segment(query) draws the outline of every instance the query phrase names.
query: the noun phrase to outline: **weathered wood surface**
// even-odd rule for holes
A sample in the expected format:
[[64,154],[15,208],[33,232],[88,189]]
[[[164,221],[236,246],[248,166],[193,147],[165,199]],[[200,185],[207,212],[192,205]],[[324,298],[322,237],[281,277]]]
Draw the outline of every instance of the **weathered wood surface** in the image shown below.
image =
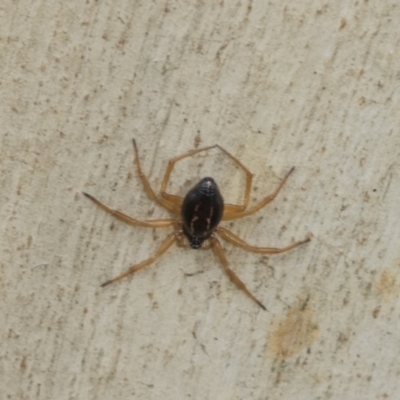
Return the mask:
[[[399,178],[399,64],[400,9],[396,1],[362,2],[278,1],[219,2],[115,1],[22,2],[3,1],[1,12],[0,257],[0,370],[2,399],[363,399],[398,398],[400,325]],[[133,165],[132,137],[137,138],[144,170],[158,188],[168,159],[195,147],[218,143],[234,154],[255,174],[252,202],[271,192],[292,165],[297,168],[275,202],[254,216],[224,225],[254,245],[282,246],[311,235],[312,242],[292,252],[267,258],[224,245],[232,268],[267,307],[267,313],[255,305],[228,280],[211,252],[174,247],[154,264],[133,277],[102,289],[101,283],[151,254],[169,230],[135,228],[113,219],[80,194],[84,190],[137,218],[165,218],[169,214],[148,200]],[[215,151],[176,166],[170,191],[181,194],[200,177],[211,174],[217,179],[228,202],[239,200],[244,175]]]

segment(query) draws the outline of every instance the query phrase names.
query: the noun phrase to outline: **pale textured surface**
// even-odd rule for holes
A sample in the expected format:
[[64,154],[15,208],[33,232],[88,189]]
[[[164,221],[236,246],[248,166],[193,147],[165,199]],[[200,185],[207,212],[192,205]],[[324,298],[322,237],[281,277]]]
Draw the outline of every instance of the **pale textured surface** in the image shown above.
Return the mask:
[[[397,399],[400,386],[399,346],[400,342],[399,163],[400,8],[397,1],[302,1],[248,2],[74,1],[1,2],[1,81],[0,305],[1,309],[0,346],[1,399],[357,399]],[[169,215],[147,199],[133,166],[131,138],[136,137],[145,169],[152,183],[159,186],[167,160],[192,148],[217,143],[234,153],[255,175],[254,201],[271,191],[292,165],[297,169],[275,202],[254,216],[227,225],[248,242],[279,247],[312,234],[312,242],[287,254],[267,257],[251,254],[224,244],[231,266],[269,310],[262,311],[231,284],[210,252],[173,248],[156,263],[131,278],[101,290],[101,283],[152,253],[167,231],[131,227],[113,219],[81,195],[82,189],[137,218],[157,218]],[[221,164],[218,152],[177,167],[170,190],[181,194],[203,174],[213,174],[228,199],[235,201],[241,190],[242,176],[230,164]]]

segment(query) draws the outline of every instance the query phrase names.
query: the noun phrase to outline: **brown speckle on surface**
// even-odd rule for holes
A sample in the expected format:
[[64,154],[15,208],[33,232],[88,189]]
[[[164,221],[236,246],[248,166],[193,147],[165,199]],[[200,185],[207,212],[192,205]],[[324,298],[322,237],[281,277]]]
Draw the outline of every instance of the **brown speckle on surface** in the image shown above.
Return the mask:
[[396,279],[396,275],[391,271],[385,269],[379,276],[377,281],[374,286],[376,291],[383,297],[383,302],[388,302],[391,297],[398,292],[398,287]]
[[312,309],[308,302],[303,301],[291,308],[283,318],[283,319],[277,322],[268,336],[267,351],[268,355],[274,357],[282,359],[286,359],[308,347],[315,341],[318,336],[319,329],[318,325],[315,321]]

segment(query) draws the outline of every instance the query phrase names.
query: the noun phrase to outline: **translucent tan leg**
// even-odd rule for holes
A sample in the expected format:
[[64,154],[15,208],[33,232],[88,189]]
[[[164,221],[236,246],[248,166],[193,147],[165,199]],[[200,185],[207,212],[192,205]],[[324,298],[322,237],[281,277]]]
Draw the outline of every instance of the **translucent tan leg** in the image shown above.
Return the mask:
[[259,305],[262,309],[266,310],[266,308],[258,299],[254,297],[246,287],[244,283],[239,279],[229,267],[228,262],[225,256],[224,252],[218,239],[211,235],[210,239],[211,246],[217,258],[218,258],[231,281],[251,299]]
[[131,267],[124,273],[112,279],[107,281],[100,286],[103,287],[110,284],[120,280],[155,262],[158,258],[170,248],[172,244],[176,242],[181,234],[180,232],[173,232],[167,236],[161,244],[161,245],[153,256],[148,259],[141,262]]
[[160,193],[162,198],[181,206],[183,202],[183,198],[179,196],[173,195],[166,192],[167,185],[168,185],[171,174],[175,164],[179,161],[183,159],[194,155],[194,154],[214,148],[215,144],[214,146],[210,146],[195,150],[190,151],[182,155],[169,160],[168,164],[162,183]]
[[158,197],[155,193],[150,185],[146,176],[142,171],[140,163],[138,151],[136,142],[133,138],[133,144],[135,156],[135,162],[139,176],[143,184],[148,197],[169,211],[176,214],[180,214],[180,207],[175,202],[168,199],[164,197]]
[[222,147],[218,145],[214,145],[199,149],[190,151],[180,156],[174,158],[169,161],[164,178],[162,183],[161,192],[161,196],[165,199],[181,206],[183,202],[183,198],[178,196],[172,195],[166,192],[166,189],[173,169],[175,164],[179,161],[183,159],[194,155],[200,152],[206,151],[214,148],[218,148],[236,163],[239,167],[243,169],[246,174],[246,186],[244,200],[244,204],[241,206],[237,205],[225,204],[225,208],[230,212],[238,212],[246,209],[249,201],[251,187],[252,181],[252,175],[250,171],[235,157]]
[[252,246],[247,243],[234,234],[230,231],[226,229],[221,227],[217,227],[215,231],[217,233],[225,240],[234,245],[240,247],[245,250],[256,253],[267,254],[276,254],[285,252],[293,249],[297,247],[310,241],[310,238],[306,238],[305,240],[299,242],[293,243],[293,244],[283,248],[276,248],[258,247]]
[[294,166],[286,175],[274,193],[268,196],[262,200],[257,204],[249,209],[238,212],[233,212],[226,208],[223,215],[222,220],[226,221],[227,220],[231,220],[251,215],[255,213],[272,201],[278,194],[284,185],[291,174],[294,170]]
[[156,228],[161,227],[169,227],[178,224],[179,222],[178,220],[170,219],[162,219],[150,221],[139,221],[128,216],[116,210],[111,209],[92,196],[84,192],[82,193],[91,200],[101,208],[108,213],[120,220],[135,226],[150,227]]

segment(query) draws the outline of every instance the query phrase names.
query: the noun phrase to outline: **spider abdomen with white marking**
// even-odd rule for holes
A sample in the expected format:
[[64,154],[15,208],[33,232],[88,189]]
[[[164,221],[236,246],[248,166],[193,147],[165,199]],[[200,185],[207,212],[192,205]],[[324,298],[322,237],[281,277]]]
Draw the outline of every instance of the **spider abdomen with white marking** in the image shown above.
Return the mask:
[[188,239],[192,248],[199,249],[204,241],[209,238],[221,220],[224,209],[224,204],[222,196],[216,183],[213,178],[207,177],[198,182],[186,195],[182,205],[181,212],[183,223],[183,232]]

